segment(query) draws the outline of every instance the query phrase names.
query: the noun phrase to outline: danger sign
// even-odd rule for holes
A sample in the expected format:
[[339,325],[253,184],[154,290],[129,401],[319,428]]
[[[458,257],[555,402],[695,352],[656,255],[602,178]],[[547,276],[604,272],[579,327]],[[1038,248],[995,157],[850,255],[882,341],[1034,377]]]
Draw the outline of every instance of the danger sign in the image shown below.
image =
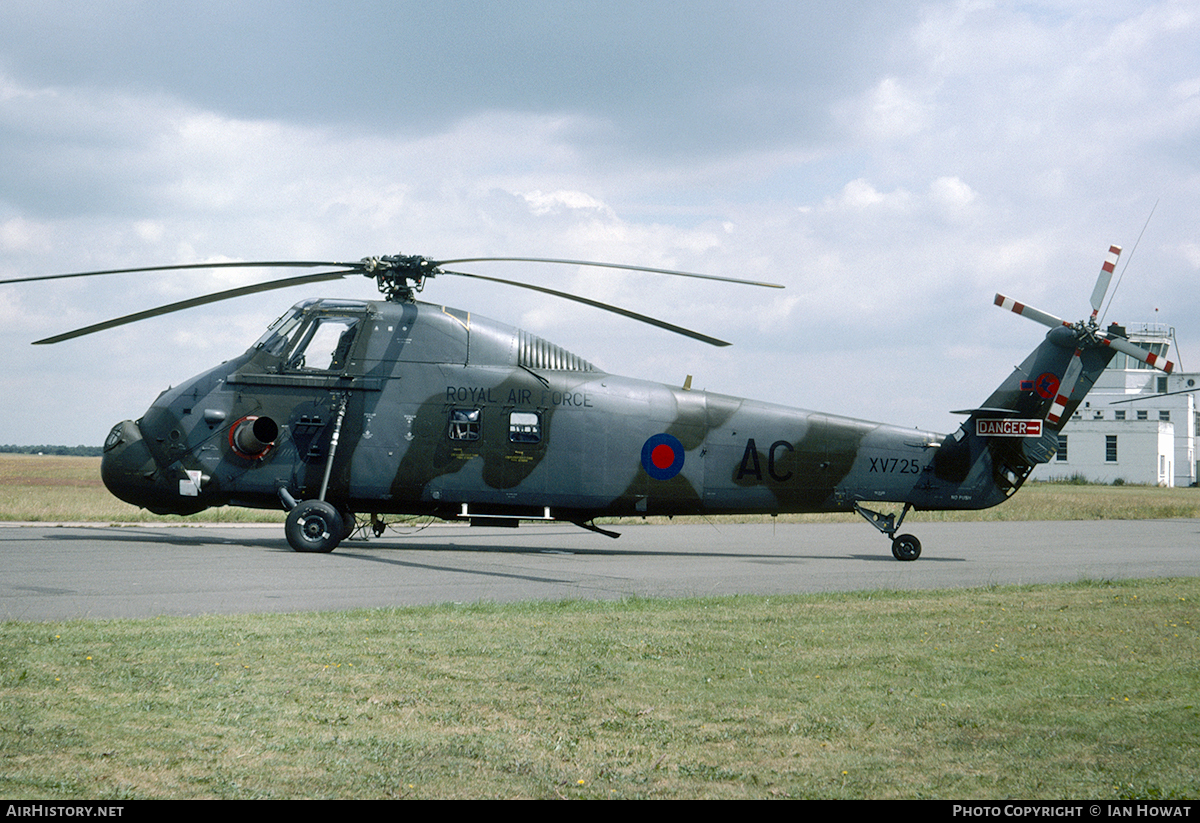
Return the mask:
[[977,434],[981,436],[1022,437],[1040,437],[1042,433],[1042,427],[1043,421],[1039,419],[978,419],[977,424]]

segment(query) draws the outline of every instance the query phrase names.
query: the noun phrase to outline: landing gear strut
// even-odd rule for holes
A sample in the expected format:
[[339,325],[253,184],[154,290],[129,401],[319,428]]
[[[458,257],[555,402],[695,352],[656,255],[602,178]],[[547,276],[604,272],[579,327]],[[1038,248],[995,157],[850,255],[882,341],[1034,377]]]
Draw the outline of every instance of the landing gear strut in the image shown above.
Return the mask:
[[323,477],[318,498],[297,503],[293,495],[282,485],[278,490],[279,497],[289,512],[285,522],[285,535],[292,548],[297,552],[312,553],[328,553],[333,551],[341,541],[352,534],[356,525],[354,514],[344,507],[340,509],[327,501],[326,496],[349,396],[344,394],[341,399],[332,433]]
[[912,561],[918,559],[921,553],[921,543],[916,537],[910,534],[902,534],[896,537],[896,532],[902,523],[904,518],[913,506],[907,502],[897,520],[895,513],[885,515],[867,508],[856,502],[855,509],[869,523],[892,540],[892,553],[896,560],[903,561]]

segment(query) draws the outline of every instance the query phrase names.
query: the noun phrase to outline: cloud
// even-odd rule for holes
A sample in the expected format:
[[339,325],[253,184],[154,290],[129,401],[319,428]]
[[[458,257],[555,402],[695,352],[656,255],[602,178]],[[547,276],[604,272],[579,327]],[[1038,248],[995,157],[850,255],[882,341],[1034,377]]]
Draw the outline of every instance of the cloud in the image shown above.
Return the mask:
[[81,11],[71,4],[14,2],[5,12],[5,67],[28,85],[67,87],[83,79],[90,90],[119,88],[166,95],[236,119],[265,118],[379,134],[419,135],[442,131],[482,111],[569,115],[619,124],[613,131],[579,135],[579,143],[596,156],[631,152],[656,156],[703,156],[828,138],[823,109],[838,96],[852,91],[882,60],[871,46],[916,8],[907,2],[853,8],[786,2],[729,3],[698,0],[685,9],[664,0],[606,4],[536,0],[513,5],[484,2],[355,2],[299,8],[285,2],[149,4],[110,0]]
[[860,115],[862,121],[861,128],[868,139],[883,141],[901,140],[919,134],[931,126],[931,107],[895,78],[889,77],[883,79],[870,93],[865,102],[864,110]]

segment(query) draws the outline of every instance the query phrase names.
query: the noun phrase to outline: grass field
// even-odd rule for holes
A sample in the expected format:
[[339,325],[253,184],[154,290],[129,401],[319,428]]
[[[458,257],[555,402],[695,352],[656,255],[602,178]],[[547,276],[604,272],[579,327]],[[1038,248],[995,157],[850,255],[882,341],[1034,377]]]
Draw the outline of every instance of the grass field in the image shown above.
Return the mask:
[[1197,634],[1200,581],[1189,579],[952,591],[710,599],[447,606],[322,614],[0,624],[0,795],[11,798],[275,797],[550,798],[1179,798],[1200,796],[1200,638]]
[[[809,596],[464,605],[308,614],[0,624],[0,796],[11,799],[262,798],[740,798],[1167,799],[1200,797],[1200,578],[928,592],[881,592]],[[140,513],[113,500],[98,482],[96,458],[0,457],[0,517],[10,520],[136,520]],[[976,515],[996,519],[1199,516],[1196,489],[1033,485],[1002,506]]]

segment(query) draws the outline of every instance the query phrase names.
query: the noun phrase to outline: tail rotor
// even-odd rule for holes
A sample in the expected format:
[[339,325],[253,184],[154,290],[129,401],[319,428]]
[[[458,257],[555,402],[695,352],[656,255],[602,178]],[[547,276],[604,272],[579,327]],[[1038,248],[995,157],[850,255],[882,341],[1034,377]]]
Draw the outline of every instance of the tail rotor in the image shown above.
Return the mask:
[[[1124,337],[1121,329],[1114,325],[1105,330],[1099,328],[1097,318],[1107,292],[1121,252],[1121,246],[1111,245],[1106,255],[1090,299],[1091,315],[1083,320],[1073,323],[999,294],[995,296],[995,305],[1054,329],[1068,329],[1074,340],[1074,352],[1064,369],[1058,386],[1045,413],[1045,420],[1052,425],[1059,426],[1083,370],[1082,354],[1085,349],[1097,346],[1106,346],[1169,374],[1175,366],[1172,362],[1143,348]],[[1070,345],[1069,337],[1062,344]]]

